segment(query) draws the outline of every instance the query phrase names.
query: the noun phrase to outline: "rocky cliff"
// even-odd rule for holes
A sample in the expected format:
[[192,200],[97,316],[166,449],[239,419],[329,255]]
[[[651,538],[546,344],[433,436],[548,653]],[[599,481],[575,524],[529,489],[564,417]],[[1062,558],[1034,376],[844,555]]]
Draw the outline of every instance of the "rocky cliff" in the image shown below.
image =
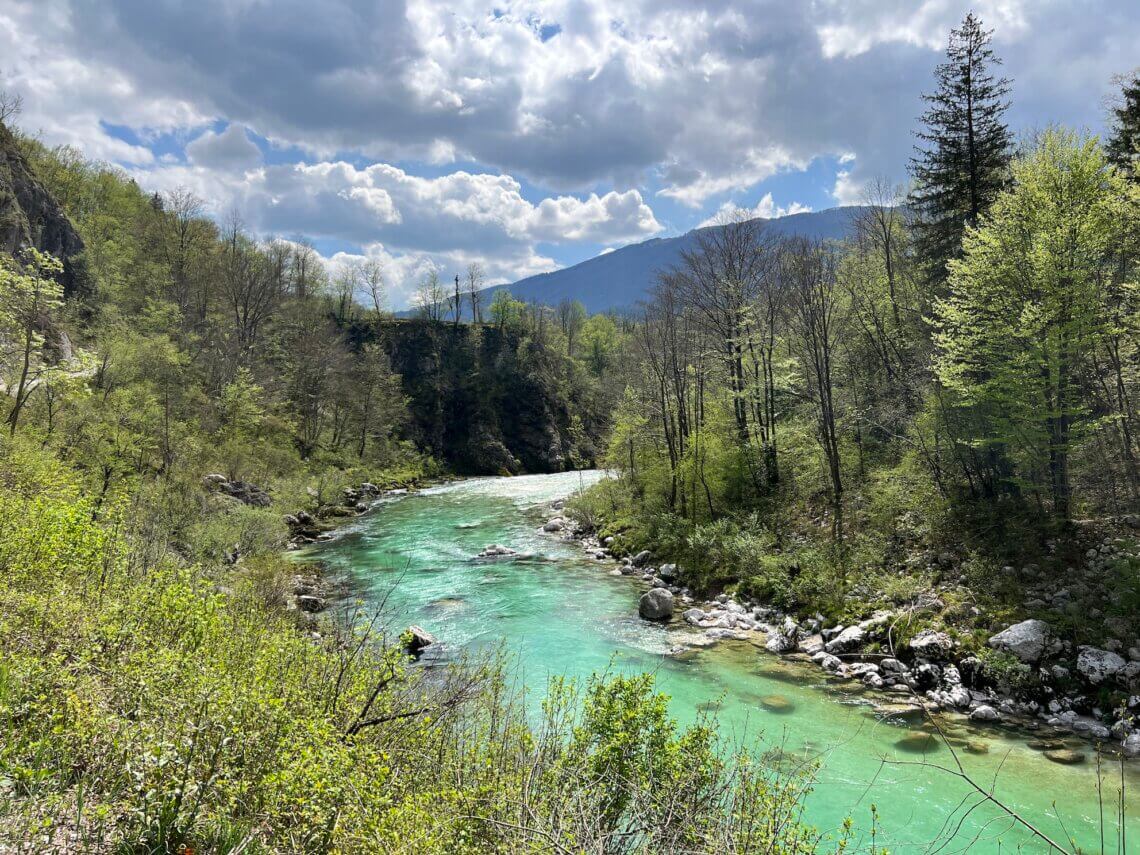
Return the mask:
[[12,253],[29,246],[52,254],[64,262],[64,288],[69,296],[86,291],[87,279],[82,261],[83,241],[57,201],[34,174],[16,139],[8,129],[0,123],[0,251]]
[[373,340],[383,343],[408,399],[410,420],[406,433],[420,449],[448,463],[454,470],[468,474],[533,473],[557,472],[594,462],[606,418],[586,387],[574,377],[562,355],[511,329],[409,320],[353,327],[347,332],[358,343]]

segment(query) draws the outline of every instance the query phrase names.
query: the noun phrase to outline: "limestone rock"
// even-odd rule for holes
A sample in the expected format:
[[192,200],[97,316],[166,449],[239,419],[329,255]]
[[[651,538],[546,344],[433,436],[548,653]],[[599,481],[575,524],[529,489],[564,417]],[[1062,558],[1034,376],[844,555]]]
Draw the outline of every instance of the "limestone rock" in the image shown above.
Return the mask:
[[928,629],[920,632],[909,641],[909,648],[915,655],[930,659],[944,659],[954,647],[954,642],[947,633]]
[[1097,685],[1113,677],[1125,667],[1126,663],[1124,659],[1114,652],[1092,647],[1083,647],[1078,657],[1077,664],[1077,672],[1093,685]]
[[1051,627],[1043,621],[1035,619],[1029,619],[1013,625],[990,638],[988,642],[991,648],[1010,653],[1026,664],[1034,664],[1039,661],[1046,650],[1051,637]]
[[674,608],[674,595],[665,588],[653,588],[641,596],[638,606],[639,614],[643,619],[657,621],[666,620],[672,616]]
[[426,648],[436,643],[435,637],[418,625],[411,625],[405,632],[405,649],[413,655],[417,655]]
[[825,650],[833,655],[853,651],[862,645],[866,639],[867,633],[861,626],[850,626],[845,629],[825,645]]
[[995,722],[1000,721],[1001,717],[999,713],[991,706],[983,704],[979,706],[970,713],[969,718],[974,721],[987,722]]

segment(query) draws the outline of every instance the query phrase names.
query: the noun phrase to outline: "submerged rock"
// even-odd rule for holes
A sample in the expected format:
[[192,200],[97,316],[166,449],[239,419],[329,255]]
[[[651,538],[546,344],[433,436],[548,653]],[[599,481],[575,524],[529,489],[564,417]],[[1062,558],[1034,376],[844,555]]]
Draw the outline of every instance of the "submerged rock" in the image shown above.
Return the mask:
[[783,695],[775,694],[759,697],[760,705],[769,712],[776,714],[789,714],[795,711],[795,706],[793,702]]
[[674,595],[665,588],[653,588],[640,597],[638,607],[639,615],[645,620],[666,620],[672,616],[674,608]]
[[1051,761],[1063,765],[1074,765],[1083,763],[1085,759],[1085,755],[1078,751],[1067,748],[1060,748],[1043,751],[1044,756]]
[[940,749],[940,743],[937,737],[933,734],[922,731],[915,731],[894,742],[895,746],[901,750],[911,753],[928,753]]

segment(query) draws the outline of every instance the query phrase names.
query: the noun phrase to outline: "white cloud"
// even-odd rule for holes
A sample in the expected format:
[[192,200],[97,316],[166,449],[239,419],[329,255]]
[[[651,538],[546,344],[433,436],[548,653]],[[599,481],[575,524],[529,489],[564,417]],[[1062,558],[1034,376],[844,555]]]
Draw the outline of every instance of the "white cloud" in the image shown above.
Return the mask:
[[853,177],[851,170],[839,170],[836,174],[836,178],[831,194],[838,205],[855,205],[862,204],[865,186],[864,182]]
[[616,243],[645,239],[663,228],[637,190],[615,191],[583,198],[565,195],[545,198],[534,204],[524,197],[520,183],[509,176],[459,171],[432,178],[417,176],[391,164],[377,163],[361,168],[341,161],[266,165],[244,171],[208,169],[194,156],[190,164],[131,170],[143,187],[162,190],[186,187],[207,201],[216,217],[238,209],[248,227],[263,235],[303,235],[315,239],[334,239],[372,248],[386,256],[400,283],[415,280],[427,259],[464,268],[469,261],[480,260],[490,276],[507,281],[556,268],[554,260],[536,250],[539,243]]
[[[935,51],[945,47],[949,30],[960,22],[965,12],[961,4],[947,0],[924,0],[918,3],[911,0],[823,0],[817,7],[817,14],[827,15],[827,20],[818,24],[816,28],[824,58],[853,58],[883,44],[898,43]],[[1009,39],[1022,34],[1028,27],[1026,0],[976,0],[972,9],[988,26],[1000,32],[1000,38]]]
[[[238,203],[266,233],[309,233],[356,245],[381,242],[389,254],[487,253],[512,269],[532,269],[550,261],[535,246],[579,242],[613,244],[654,234],[662,228],[645,198],[673,200],[706,215],[710,199],[743,198],[765,179],[845,156],[831,193],[840,202],[855,201],[868,177],[902,180],[914,125],[950,28],[973,6],[989,28],[1014,86],[1010,120],[1015,129],[1051,121],[1096,128],[1112,73],[1133,66],[1140,25],[1132,0],[1090,0],[1082,4],[1020,0],[707,0],[497,0],[493,9],[483,0],[322,0],[316,12],[310,0],[199,0],[194,4],[130,0],[5,0],[0,6],[0,84],[25,96],[22,128],[129,167],[146,186],[186,184],[221,210]],[[278,155],[300,150],[309,164],[263,164],[255,141],[268,140]],[[169,152],[187,147],[179,163]]]
[[550,258],[525,250],[514,256],[488,258],[482,255],[463,252],[446,252],[433,254],[414,252],[392,252],[379,243],[367,245],[360,253],[339,252],[325,260],[326,266],[335,274],[337,268],[352,262],[369,259],[381,262],[388,306],[397,312],[414,304],[414,295],[428,273],[434,270],[445,282],[457,274],[462,278],[469,264],[476,261],[483,267],[486,285],[503,284],[556,269],[558,265]]
[[[267,167],[247,175],[240,188],[252,217],[270,231],[283,231],[301,227],[322,234],[322,222],[338,225],[336,235],[362,243],[380,238],[392,245],[474,250],[480,247],[513,244],[626,241],[647,237],[662,229],[637,190],[591,194],[585,200],[572,196],[547,197],[534,205],[523,196],[520,184],[510,176],[459,171],[433,178],[419,177],[390,164],[379,163],[360,169],[342,161]],[[289,222],[294,216],[304,222]]]
[[149,164],[156,160],[148,146],[129,142],[112,133],[108,124],[132,129],[144,140],[150,133],[201,127],[208,117],[188,100],[154,92],[130,70],[65,49],[72,40],[72,9],[69,0],[12,0],[0,6],[0,88],[9,89],[23,96],[24,110],[19,119],[21,127],[42,137],[46,143],[72,145],[81,149],[86,156],[131,165]]
[[811,207],[795,201],[785,207],[776,205],[770,192],[763,196],[757,204],[751,208],[744,208],[730,201],[723,203],[715,213],[700,223],[698,227],[702,228],[730,220],[741,218],[759,218],[770,219],[812,211]]
[[213,131],[206,131],[185,146],[186,154],[189,160],[197,166],[228,171],[249,169],[261,161],[261,152],[257,145],[251,140],[245,128],[236,124],[231,124],[219,134]]

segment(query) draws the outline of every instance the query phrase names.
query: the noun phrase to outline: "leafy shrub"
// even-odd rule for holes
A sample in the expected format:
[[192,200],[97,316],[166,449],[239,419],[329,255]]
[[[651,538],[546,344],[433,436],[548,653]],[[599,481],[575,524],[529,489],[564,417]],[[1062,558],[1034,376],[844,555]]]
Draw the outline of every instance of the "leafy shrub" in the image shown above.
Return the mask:
[[1028,696],[1040,688],[1040,681],[1032,668],[1021,661],[1011,654],[983,647],[978,654],[983,666],[983,674],[986,680],[997,686],[1004,692]]
[[[566,850],[620,852],[661,851],[716,852],[750,847],[798,855],[821,850],[820,837],[793,819],[810,781],[780,778],[717,741],[715,721],[681,729],[667,714],[667,701],[647,676],[595,678],[583,691],[558,680],[552,686],[542,722],[532,723],[495,662],[464,663],[426,675],[362,625],[326,626],[323,643],[301,633],[281,608],[281,563],[270,555],[252,556],[223,592],[202,569],[169,560],[141,561],[130,548],[121,508],[111,507],[97,520],[65,471],[31,451],[27,461],[0,460],[0,478],[13,487],[0,494],[0,846],[132,853],[353,851],[471,853]],[[267,523],[262,514],[236,509],[193,531],[222,545],[235,537],[223,523]]]

